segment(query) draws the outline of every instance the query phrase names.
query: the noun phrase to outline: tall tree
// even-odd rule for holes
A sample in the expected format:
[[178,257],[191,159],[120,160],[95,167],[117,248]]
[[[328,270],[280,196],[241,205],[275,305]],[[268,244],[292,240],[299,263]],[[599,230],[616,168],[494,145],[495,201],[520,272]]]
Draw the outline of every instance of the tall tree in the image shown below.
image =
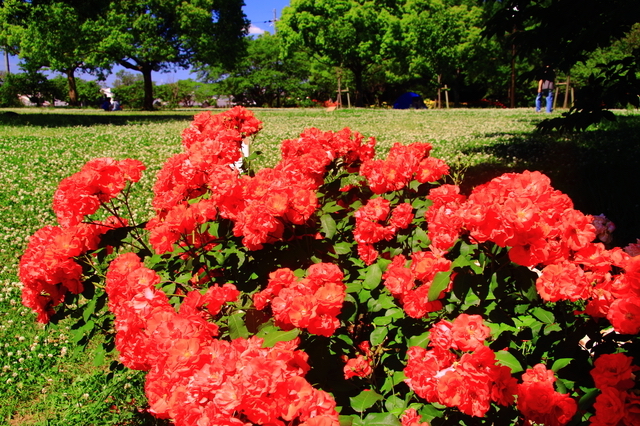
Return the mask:
[[[495,0],[490,4],[495,10],[484,31],[488,35],[509,35],[510,40],[518,47],[517,56],[524,57],[539,55],[543,63],[549,64],[562,72],[567,72],[578,62],[585,61],[596,49],[608,46],[628,33],[636,23],[640,22],[640,1],[610,0],[605,3],[599,0]],[[570,129],[583,128],[603,118],[615,118],[611,112],[603,109],[607,101],[617,98],[621,101],[639,105],[637,94],[640,90],[640,83],[635,75],[640,68],[640,55],[634,53],[621,60],[614,60],[601,75],[593,75],[586,86],[579,92],[573,110],[562,119],[555,119],[542,123],[543,128],[561,128]]]
[[437,87],[440,100],[440,89],[444,82],[443,78],[448,79],[455,87],[459,82],[459,76],[464,66],[472,45],[479,38],[480,30],[479,26],[481,13],[480,8],[462,3],[444,0],[406,0],[403,9],[402,25],[407,56],[406,63],[408,67],[407,73]]
[[312,66],[314,61],[303,51],[292,52],[287,59],[283,61],[282,42],[279,33],[274,35],[265,33],[256,38],[248,39],[247,55],[232,70],[222,71],[222,75],[214,73],[207,76],[208,81],[218,81],[219,91],[233,96],[235,102],[246,105],[255,105],[273,107],[279,107],[285,105],[285,99],[313,96],[317,85],[318,73]]
[[89,2],[75,0],[55,1],[40,0],[30,2],[28,18],[24,22],[24,26],[20,44],[20,57],[32,68],[44,67],[63,73],[67,79],[69,104],[78,106],[79,102],[75,74],[78,69],[100,75],[104,68],[109,66],[109,60],[98,52],[98,43],[101,39],[96,23],[109,4],[108,0],[101,0]]
[[4,53],[6,70],[9,74],[9,68],[8,55],[18,55],[20,49],[20,41],[22,37],[24,23],[26,22],[29,10],[29,4],[21,0],[0,0],[0,48]]
[[100,25],[104,36],[98,49],[125,68],[142,73],[144,81],[145,96],[143,108],[149,110],[153,108],[153,95],[152,72],[168,71],[178,67],[187,68],[195,62],[211,64],[221,63],[227,65],[232,64],[244,49],[244,36],[247,32],[248,23],[242,10],[243,0],[130,0],[126,1],[113,1]]
[[382,62],[394,56],[400,44],[399,1],[391,0],[292,0],[290,6],[284,9],[277,28],[285,43],[285,47],[291,51],[301,47],[320,58],[326,59],[329,65],[346,68],[353,73],[356,92],[356,106],[364,106],[364,75],[371,66]]

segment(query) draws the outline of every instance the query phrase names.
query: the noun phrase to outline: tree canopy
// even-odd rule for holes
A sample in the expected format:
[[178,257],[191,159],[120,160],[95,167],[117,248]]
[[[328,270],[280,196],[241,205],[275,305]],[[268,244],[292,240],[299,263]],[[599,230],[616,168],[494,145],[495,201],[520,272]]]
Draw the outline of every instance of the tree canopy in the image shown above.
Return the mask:
[[248,23],[242,10],[243,0],[135,0],[127,1],[101,0],[89,2],[81,0],[7,0],[0,3],[0,47],[19,54],[30,69],[45,67],[68,75],[71,100],[77,99],[73,74],[77,68],[96,71],[117,64],[142,74],[145,88],[144,109],[151,109],[153,104],[153,88],[151,73],[189,67],[197,63],[220,64],[230,65],[243,53]]
[[242,10],[243,0],[157,0],[153,1],[134,0],[126,2],[112,1],[102,21],[98,23],[104,36],[97,48],[116,63],[128,69],[142,73],[145,92],[144,109],[153,109],[153,87],[151,73],[171,70],[177,67],[186,68],[196,62],[212,64],[221,63],[226,65],[233,63],[244,50],[244,36],[247,32],[248,23]]
[[[485,34],[504,37],[517,48],[517,54],[520,58],[537,57],[541,60],[538,65],[547,64],[563,72],[568,72],[578,63],[586,61],[599,49],[606,48],[627,35],[640,20],[640,1],[612,0],[605,3],[598,0],[508,0],[492,2],[492,6],[495,10],[486,25]],[[545,129],[557,128],[572,129],[586,128],[590,124],[604,118],[614,119],[613,114],[603,108],[629,103],[639,106],[638,97],[640,90],[638,75],[640,68],[640,50],[635,49],[623,58],[616,58],[598,66],[587,79],[587,83],[579,93],[571,112],[563,117],[544,122],[541,126]]]
[[303,49],[333,66],[344,67],[352,72],[356,91],[356,106],[364,106],[364,75],[369,68],[393,57],[401,42],[399,20],[397,16],[398,6],[394,0],[380,1],[348,0],[341,1],[319,0],[292,0],[290,6],[284,9],[282,17],[277,27],[288,50]]
[[[292,0],[277,23],[278,33],[246,38],[248,23],[242,11],[243,0],[97,0],[93,2],[78,0],[0,0],[0,48],[22,55],[24,69],[36,74],[43,68],[66,74],[71,105],[78,101],[74,74],[78,69],[100,75],[116,64],[139,75],[142,107],[150,110],[154,102],[152,73],[191,67],[237,102],[246,105],[286,106],[308,97],[322,101],[335,97],[337,74],[345,88],[348,84],[357,106],[391,102],[404,91],[418,91],[426,98],[435,98],[446,84],[453,93],[454,101],[487,98],[497,102],[510,96],[513,107],[531,103],[535,92],[534,73],[544,62],[554,67],[563,80],[569,75],[580,86],[572,110],[573,128],[582,128],[597,119],[613,115],[604,109],[629,103],[637,105],[640,91],[640,2],[613,0],[604,5],[599,0],[351,0]],[[544,125],[559,128],[558,119]],[[183,95],[171,95],[172,99],[183,99]]]
[[99,74],[102,68],[108,67],[109,61],[97,53],[97,44],[102,36],[96,27],[96,21],[109,4],[106,0],[92,1],[90,7],[86,2],[68,1],[43,1],[31,2],[28,6],[28,14],[23,21],[20,44],[20,55],[30,69],[35,70],[43,67],[66,74],[68,85],[68,96],[70,105],[78,105],[79,101],[75,75],[76,70],[80,69],[86,72]]
[[331,80],[327,82],[327,74],[331,74],[330,68],[316,61],[303,51],[294,51],[287,58],[283,59],[282,39],[279,34],[273,35],[267,32],[255,38],[248,38],[247,55],[234,68],[227,70],[210,69],[204,70],[208,81],[216,81],[221,93],[225,93],[232,96],[235,103],[247,106],[262,106],[275,107],[300,105],[302,100],[308,97],[317,98],[329,98],[334,91],[335,77],[331,75]]

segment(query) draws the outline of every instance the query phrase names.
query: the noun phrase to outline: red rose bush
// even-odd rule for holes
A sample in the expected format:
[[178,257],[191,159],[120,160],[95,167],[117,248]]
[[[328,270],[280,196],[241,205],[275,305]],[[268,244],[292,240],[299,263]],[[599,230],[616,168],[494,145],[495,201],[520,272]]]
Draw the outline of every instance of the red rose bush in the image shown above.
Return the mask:
[[638,250],[609,247],[614,225],[603,216],[592,217],[574,209],[571,198],[553,188],[549,179],[539,172],[507,173],[464,194],[458,185],[443,182],[450,171],[445,162],[430,156],[430,143],[394,144],[385,159],[376,158],[375,141],[349,129],[333,133],[308,128],[297,138],[281,142],[282,159],[273,167],[254,171],[240,152],[263,126],[249,110],[238,107],[219,114],[200,113],[183,133],[183,151],[169,158],[158,174],[153,190],[153,216],[138,224],[130,213],[130,187],[140,179],[145,166],[133,159],[97,158],[60,183],[52,205],[59,223],[35,232],[19,264],[24,303],[45,323],[73,316],[75,341],[84,346],[97,333],[105,334],[101,352],[112,352],[126,368],[146,371],[147,412],[180,425],[257,425],[280,426],[512,424],[561,426],[568,424],[640,426],[640,388],[637,381],[640,325],[640,257],[632,257]]

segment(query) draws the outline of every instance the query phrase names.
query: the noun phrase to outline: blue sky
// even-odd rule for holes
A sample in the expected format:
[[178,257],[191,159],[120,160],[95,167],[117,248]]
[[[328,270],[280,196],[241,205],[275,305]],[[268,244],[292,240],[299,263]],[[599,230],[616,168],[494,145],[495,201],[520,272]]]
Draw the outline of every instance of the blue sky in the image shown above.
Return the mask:
[[[275,16],[279,19],[281,16],[283,8],[289,5],[290,0],[244,0],[245,4],[244,10],[245,14],[251,23],[250,34],[256,35],[267,31],[273,33],[274,27],[273,21],[275,12]],[[153,79],[156,84],[161,84],[174,82],[178,80],[196,77],[187,70],[179,70],[171,73],[153,73]],[[19,72],[17,57],[10,57],[10,68],[11,72]],[[114,68],[113,74],[107,80],[107,84],[112,83],[115,78],[114,74],[121,68]],[[84,75],[78,75],[78,77],[86,79],[93,79],[93,77]],[[4,59],[1,64],[0,70],[5,70]]]

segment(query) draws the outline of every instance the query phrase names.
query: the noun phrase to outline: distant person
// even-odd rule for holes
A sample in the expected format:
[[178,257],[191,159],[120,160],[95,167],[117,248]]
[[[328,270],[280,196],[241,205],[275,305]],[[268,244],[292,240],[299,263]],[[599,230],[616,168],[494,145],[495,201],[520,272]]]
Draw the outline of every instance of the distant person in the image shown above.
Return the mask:
[[114,111],[121,111],[122,109],[121,105],[120,105],[119,101],[115,100],[114,100],[112,104],[111,110]]
[[553,108],[554,88],[555,77],[556,77],[555,73],[548,64],[542,70],[539,78],[538,85],[538,91],[535,103],[536,112],[540,112],[541,108],[541,103],[542,97],[546,97],[546,112],[551,113]]
[[102,109],[106,111],[110,111],[111,109],[111,98],[105,97],[103,100],[101,107]]

